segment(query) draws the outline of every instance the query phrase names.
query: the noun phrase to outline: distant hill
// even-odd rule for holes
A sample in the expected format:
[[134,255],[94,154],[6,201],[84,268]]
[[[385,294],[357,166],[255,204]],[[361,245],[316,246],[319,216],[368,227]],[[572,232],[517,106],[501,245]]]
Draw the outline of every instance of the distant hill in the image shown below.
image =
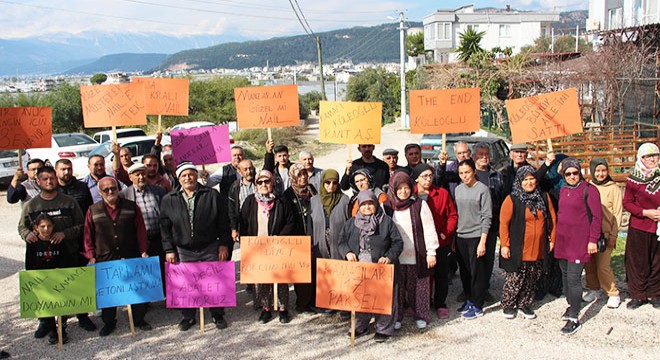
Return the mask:
[[577,26],[579,26],[582,33],[586,30],[586,21],[588,17],[588,10],[575,10],[577,11],[560,12],[560,21],[552,24],[552,28],[555,29],[555,34],[557,35],[566,34],[575,35],[575,31]]
[[139,54],[125,53],[123,54],[116,54],[104,56],[91,63],[73,68],[65,72],[67,74],[87,74],[104,73],[116,71],[129,72],[140,72],[147,71],[157,66],[163,62],[168,54]]

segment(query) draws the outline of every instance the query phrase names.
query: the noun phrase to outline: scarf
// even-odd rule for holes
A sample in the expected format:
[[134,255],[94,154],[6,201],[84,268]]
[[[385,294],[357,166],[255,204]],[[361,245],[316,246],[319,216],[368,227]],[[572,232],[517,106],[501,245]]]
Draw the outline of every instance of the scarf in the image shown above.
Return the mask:
[[536,170],[531,165],[524,165],[517,169],[516,176],[512,189],[511,196],[516,198],[524,204],[537,219],[539,209],[543,215],[547,218],[547,209],[540,190],[539,189],[538,184],[532,192],[526,192],[522,187],[522,182],[528,174],[534,175]]
[[354,219],[354,226],[360,230],[360,249],[368,249],[368,238],[375,233],[378,226],[382,218],[382,210],[378,204],[377,198],[372,190],[362,190],[357,196],[358,206],[362,204],[366,201],[372,201],[376,206],[376,213],[371,215],[363,215],[359,210]]
[[581,167],[579,161],[575,158],[569,157],[561,161],[561,168],[560,175],[564,176],[565,171],[570,168],[574,168],[578,170],[580,180],[575,184],[577,185],[572,186],[565,182],[563,186],[570,189],[574,189],[578,187],[584,179],[581,172]]
[[642,161],[643,156],[656,154],[660,153],[659,148],[654,144],[650,143],[646,143],[641,145],[639,149],[638,148],[637,159],[633,172],[630,174],[629,179],[637,183],[645,185],[648,193],[655,194],[660,186],[660,169],[657,167],[650,169],[645,166]]
[[[394,173],[391,177],[389,182],[389,186],[387,192],[387,199],[383,205],[397,211],[404,210],[408,208],[415,202],[415,198],[413,195],[413,188],[411,180],[409,175],[406,172],[400,171]],[[411,190],[411,195],[406,199],[399,199],[396,193],[400,186],[405,185],[403,184],[407,184]]]
[[306,171],[301,163],[294,163],[289,167],[289,171],[288,173],[290,181],[291,187],[299,199],[304,202],[308,202],[312,195],[309,184],[302,186],[298,185],[298,180],[302,173]]
[[[262,206],[263,210],[262,211],[268,218],[271,210],[274,206],[275,201],[275,196],[272,192],[267,194],[261,194],[257,191],[255,194],[255,198],[258,204]],[[269,178],[272,184],[274,180],[274,176],[270,171],[266,170],[261,170],[255,179],[255,182],[263,178]]]
[[329,169],[322,172],[321,181],[319,192],[320,196],[321,202],[327,214],[330,215],[331,212],[341,199],[342,195],[343,195],[338,184],[336,191],[331,193],[327,192],[324,185],[325,181],[332,180],[339,181],[339,175],[337,171],[333,169]]
[[596,168],[600,165],[606,166],[604,167],[609,170],[608,163],[606,159],[597,157],[595,157],[591,160],[590,165],[590,172],[592,177],[591,180],[595,185],[603,185],[609,182],[613,181],[613,180],[609,174],[609,171],[607,176],[604,180],[600,181],[598,181],[595,177]]

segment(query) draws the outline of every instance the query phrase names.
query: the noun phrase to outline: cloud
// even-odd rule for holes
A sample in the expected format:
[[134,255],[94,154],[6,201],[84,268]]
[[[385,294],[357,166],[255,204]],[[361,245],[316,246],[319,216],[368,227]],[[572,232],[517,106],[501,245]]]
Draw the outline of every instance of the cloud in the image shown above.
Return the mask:
[[513,0],[497,0],[502,6],[507,5],[511,5],[512,8],[522,10],[551,11],[556,11],[558,12],[574,10],[585,10],[589,8],[589,0]]

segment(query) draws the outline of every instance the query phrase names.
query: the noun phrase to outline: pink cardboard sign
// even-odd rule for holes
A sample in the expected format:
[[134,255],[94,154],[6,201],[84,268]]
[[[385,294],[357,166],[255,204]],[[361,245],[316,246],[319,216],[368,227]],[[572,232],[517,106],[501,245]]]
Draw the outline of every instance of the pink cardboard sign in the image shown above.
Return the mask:
[[180,262],[172,264],[165,263],[166,279],[166,308],[228,307],[236,307],[236,284],[235,263],[231,261],[221,262]]
[[190,161],[196,165],[201,165],[228,162],[231,162],[231,149],[229,135],[228,125],[212,126],[188,129],[175,130],[170,133],[174,157],[177,164],[183,161]]

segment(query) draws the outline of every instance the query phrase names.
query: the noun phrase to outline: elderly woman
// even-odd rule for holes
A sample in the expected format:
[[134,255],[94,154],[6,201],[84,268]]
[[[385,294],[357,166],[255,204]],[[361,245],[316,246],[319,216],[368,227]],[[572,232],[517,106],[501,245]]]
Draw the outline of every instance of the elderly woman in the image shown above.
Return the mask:
[[[384,264],[393,264],[398,267],[398,259],[403,249],[403,244],[400,234],[391,218],[385,214],[379,206],[377,198],[372,190],[363,190],[357,196],[359,212],[345,223],[340,234],[340,240],[338,246],[340,255],[349,261],[357,261]],[[384,342],[394,333],[395,313],[397,306],[396,283],[393,290],[392,315],[375,314],[376,322],[376,333],[373,339],[377,342]],[[364,313],[357,313],[355,331],[357,336],[366,335],[368,327],[372,314]]]
[[387,195],[387,199],[383,204],[385,213],[391,216],[403,240],[403,251],[399,258],[401,275],[399,284],[397,320],[395,324],[395,329],[399,329],[404,316],[404,303],[409,305],[414,315],[415,323],[418,329],[425,329],[430,319],[430,277],[436,264],[436,250],[439,246],[433,216],[426,202],[414,195],[412,181],[407,173],[400,171],[394,173],[390,179]]
[[466,319],[474,319],[483,315],[483,307],[488,284],[487,264],[485,259],[486,249],[486,241],[492,218],[492,202],[489,188],[477,180],[476,173],[476,165],[472,159],[466,159],[458,163],[458,170],[462,183],[456,187],[455,194],[456,205],[458,214],[457,237],[455,246],[458,253],[462,259],[460,272],[467,300],[457,310]]
[[660,308],[660,239],[658,235],[658,222],[660,218],[660,170],[658,166],[659,155],[660,151],[656,145],[649,143],[645,143],[638,149],[637,158],[634,170],[627,180],[623,204],[624,208],[631,213],[625,252],[625,263],[628,282],[628,291],[632,299],[626,306],[630,309],[635,309],[647,303],[650,298],[654,308]]
[[379,188],[375,187],[373,177],[368,169],[362,168],[364,169],[359,169],[352,173],[350,183],[352,189],[354,194],[350,200],[349,209],[349,216],[356,216],[358,209],[358,205],[356,200],[359,192],[364,190],[371,189],[375,194],[377,198],[377,204],[382,204],[387,198],[386,194]]
[[532,319],[536,317],[530,306],[534,299],[536,283],[541,275],[543,267],[542,259],[554,248],[556,214],[551,201],[548,195],[539,190],[535,175],[536,169],[528,165],[524,165],[517,169],[511,194],[504,199],[500,214],[500,266],[506,272],[501,301],[504,318],[513,319],[519,311],[525,318]]
[[620,188],[612,179],[609,174],[607,159],[601,158],[593,158],[590,164],[590,170],[592,177],[590,183],[594,185],[598,190],[600,194],[602,206],[602,232],[608,240],[607,249],[602,253],[597,253],[593,255],[591,260],[585,267],[587,292],[583,297],[583,301],[590,302],[598,298],[601,289],[608,295],[607,308],[618,308],[620,304],[620,299],[619,292],[616,286],[612,269],[610,265],[611,255],[616,243],[618,235],[618,230],[621,224],[623,208],[622,203],[622,193]]
[[[570,157],[563,160],[560,165],[560,174],[564,177],[565,183],[560,192],[557,219],[557,226],[555,248],[555,255],[562,272],[562,280],[563,288],[569,307],[562,316],[562,320],[567,322],[561,330],[562,334],[571,335],[580,329],[579,315],[582,298],[582,290],[581,275],[585,265],[597,251],[597,244],[601,231],[602,213],[600,195],[597,188],[593,186],[589,186],[582,176],[580,163],[577,159]],[[591,219],[587,216],[590,211]]]
[[[240,213],[240,222],[241,236],[262,236],[293,235],[295,231],[295,217],[287,201],[275,196],[274,191],[274,176],[269,170],[261,170],[256,177],[257,192],[248,196],[245,200]],[[270,307],[272,303],[273,293],[273,284],[257,284],[257,300],[263,308],[258,320],[262,323],[268,323],[272,318]],[[289,293],[288,284],[278,284],[278,294],[279,318],[280,323],[287,323],[291,320],[288,311],[288,299]]]

